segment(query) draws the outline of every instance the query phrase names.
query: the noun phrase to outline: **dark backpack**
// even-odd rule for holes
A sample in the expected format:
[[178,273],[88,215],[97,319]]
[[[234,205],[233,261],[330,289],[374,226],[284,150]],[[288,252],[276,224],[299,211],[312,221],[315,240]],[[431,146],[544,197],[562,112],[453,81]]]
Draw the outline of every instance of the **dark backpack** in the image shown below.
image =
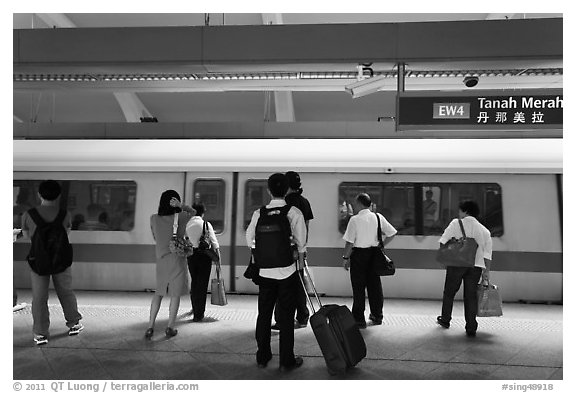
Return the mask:
[[267,268],[286,267],[294,263],[294,256],[291,241],[292,236],[290,223],[288,219],[287,214],[291,207],[287,205],[285,206],[268,209],[265,207],[260,208],[260,216],[256,225],[255,232],[255,241],[254,258],[256,265],[260,268]]
[[37,274],[42,276],[61,273],[72,265],[73,253],[72,247],[69,241],[66,229],[63,225],[63,221],[67,213],[66,210],[60,210],[54,221],[48,223],[44,221],[36,209],[34,208],[27,211],[37,227],[31,239],[31,247],[27,259],[32,270]]

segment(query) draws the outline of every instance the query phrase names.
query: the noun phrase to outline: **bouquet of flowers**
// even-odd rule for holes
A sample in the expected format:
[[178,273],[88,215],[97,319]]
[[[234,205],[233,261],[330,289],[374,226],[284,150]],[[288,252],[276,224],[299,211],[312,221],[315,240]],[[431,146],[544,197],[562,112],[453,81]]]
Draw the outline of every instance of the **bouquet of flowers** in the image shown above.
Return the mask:
[[193,252],[193,247],[188,237],[178,237],[177,235],[173,235],[170,241],[169,246],[170,252],[179,256],[189,257]]

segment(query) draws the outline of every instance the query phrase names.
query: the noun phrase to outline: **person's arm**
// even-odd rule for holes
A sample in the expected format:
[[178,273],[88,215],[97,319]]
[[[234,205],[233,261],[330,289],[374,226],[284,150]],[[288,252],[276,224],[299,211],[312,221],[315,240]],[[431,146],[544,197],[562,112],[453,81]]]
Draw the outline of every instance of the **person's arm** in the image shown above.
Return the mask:
[[343,262],[343,267],[345,270],[349,270],[350,264],[350,257],[353,245],[353,243],[346,241],[342,256]]
[[383,215],[377,214],[377,216],[381,223],[381,229],[383,238],[383,242],[384,246],[391,242],[396,235],[397,234],[397,230],[389,223]]
[[257,223],[260,216],[260,212],[261,211],[257,210],[253,213],[250,223],[246,230],[246,238],[247,246],[252,250],[255,246],[255,228]]
[[291,207],[288,213],[292,232],[293,239],[296,244],[298,248],[298,263],[297,270],[304,270],[304,257],[306,250],[306,243],[307,231],[305,222],[304,217],[300,210],[295,207]]
[[177,199],[173,197],[170,201],[170,205],[173,207],[178,207],[182,209],[182,211],[189,213],[192,216],[196,215],[196,210],[193,208],[189,206],[184,204],[180,201]]
[[482,280],[489,282],[491,268],[492,252],[492,240],[490,232],[486,229],[483,233],[484,240],[483,245],[483,254],[484,262],[486,267],[482,273]]

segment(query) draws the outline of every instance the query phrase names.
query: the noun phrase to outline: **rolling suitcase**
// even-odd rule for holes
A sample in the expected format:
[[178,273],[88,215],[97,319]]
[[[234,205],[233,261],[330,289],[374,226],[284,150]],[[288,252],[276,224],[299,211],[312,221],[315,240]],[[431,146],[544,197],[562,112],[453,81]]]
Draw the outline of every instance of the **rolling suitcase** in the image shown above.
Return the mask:
[[313,314],[309,320],[314,334],[316,338],[326,363],[329,373],[333,375],[345,372],[347,368],[353,367],[363,359],[366,355],[366,346],[363,338],[356,324],[351,312],[346,306],[333,304],[326,305],[322,305],[311,277],[306,264],[305,265],[305,270],[317,301],[320,309],[316,312],[312,301],[306,290],[306,286],[302,278],[299,273],[300,280],[305,289],[306,295],[312,309]]

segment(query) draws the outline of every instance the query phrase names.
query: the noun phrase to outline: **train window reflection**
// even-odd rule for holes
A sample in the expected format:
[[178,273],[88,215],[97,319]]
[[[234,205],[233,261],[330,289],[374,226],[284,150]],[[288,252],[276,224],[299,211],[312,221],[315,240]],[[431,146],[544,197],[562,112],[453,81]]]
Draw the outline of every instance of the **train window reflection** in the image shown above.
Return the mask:
[[193,186],[194,204],[202,203],[206,207],[206,211],[204,215],[205,220],[210,222],[212,225],[215,233],[222,233],[224,229],[225,205],[225,183],[223,179],[196,179]]
[[353,200],[358,193],[365,192],[371,196],[372,202],[371,210],[381,212],[398,231],[398,235],[429,235],[440,236],[452,219],[458,217],[458,206],[461,201],[469,199],[475,200],[479,204],[480,212],[479,220],[489,229],[493,237],[498,237],[503,235],[501,188],[498,184],[475,183],[374,183],[346,182],[339,185],[339,204],[338,208],[339,220],[339,230],[343,234],[351,216],[355,214]]
[[244,210],[244,229],[247,229],[248,225],[249,225],[254,211],[269,203],[271,198],[268,192],[267,184],[267,180],[248,180],[245,187]]
[[[60,207],[69,210],[72,218],[72,230],[93,231],[131,231],[134,227],[135,208],[137,187],[134,181],[71,180],[58,181],[62,189],[60,200]],[[14,198],[13,219],[15,227],[21,227],[21,216],[24,211],[40,204],[38,193],[38,187],[42,180],[13,180],[13,187]]]

